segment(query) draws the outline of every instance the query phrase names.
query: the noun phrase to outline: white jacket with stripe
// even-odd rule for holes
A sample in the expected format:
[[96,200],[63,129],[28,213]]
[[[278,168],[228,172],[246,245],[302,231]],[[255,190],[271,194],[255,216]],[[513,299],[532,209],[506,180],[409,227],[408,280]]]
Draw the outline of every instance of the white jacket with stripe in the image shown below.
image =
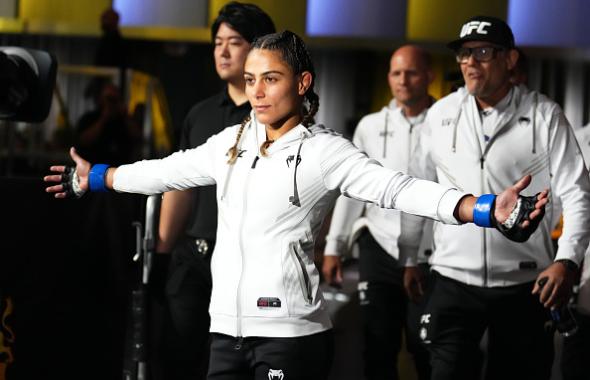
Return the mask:
[[452,213],[464,193],[435,183],[416,179],[399,172],[384,168],[375,161],[368,158],[347,140],[322,126],[315,126],[308,129],[300,125],[285,133],[268,148],[268,157],[261,157],[258,149],[266,139],[265,125],[257,123],[252,112],[252,121],[247,124],[240,139],[238,159],[233,166],[228,164],[227,152],[236,140],[239,125],[227,128],[197,148],[175,153],[165,159],[144,161],[119,167],[115,173],[113,186],[116,191],[151,194],[206,185],[217,184],[218,230],[211,265],[213,284],[210,307],[211,331],[234,336],[294,337],[316,333],[332,326],[319,288],[319,274],[314,264],[314,241],[325,214],[340,194],[388,208],[395,208],[448,223],[458,223]]
[[[522,86],[512,89],[505,99],[506,108],[498,114],[498,125],[486,143],[476,99],[463,88],[438,101],[429,111],[411,173],[472,194],[496,193],[511,185],[526,174],[533,174],[532,184],[525,190],[524,195],[533,195],[545,189],[550,189],[550,205],[537,231],[524,243],[511,242],[494,229],[479,229],[473,225],[452,226],[434,223],[434,252],[431,260],[432,268],[443,275],[471,285],[488,287],[506,286],[533,281],[539,273],[556,259],[570,259],[580,265],[590,238],[590,181],[572,130],[558,105],[543,95]],[[563,211],[564,226],[557,253],[553,252],[551,232]]]

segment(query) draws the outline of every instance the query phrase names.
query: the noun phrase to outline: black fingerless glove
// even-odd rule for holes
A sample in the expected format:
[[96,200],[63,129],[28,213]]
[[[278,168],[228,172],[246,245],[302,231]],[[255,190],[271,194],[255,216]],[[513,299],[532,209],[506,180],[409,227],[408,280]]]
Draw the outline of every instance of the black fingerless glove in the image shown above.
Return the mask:
[[67,198],[80,198],[86,191],[81,189],[79,178],[74,167],[66,166],[63,173],[61,175],[61,183],[63,191]]
[[[491,215],[495,229],[497,229],[505,236],[509,239],[516,242],[526,242],[532,234],[536,231],[540,222],[544,216],[545,208],[541,209],[541,214],[533,220],[530,220],[529,215],[535,210],[535,206],[539,193],[533,196],[519,196],[519,201],[508,218],[503,224],[495,220],[494,212]],[[524,228],[520,226],[525,220],[529,220],[529,225]]]

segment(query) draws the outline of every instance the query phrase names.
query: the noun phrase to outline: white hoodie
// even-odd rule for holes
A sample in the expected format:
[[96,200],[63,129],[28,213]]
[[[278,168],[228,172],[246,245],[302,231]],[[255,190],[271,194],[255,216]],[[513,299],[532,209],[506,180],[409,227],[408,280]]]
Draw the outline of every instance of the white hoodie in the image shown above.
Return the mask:
[[[366,227],[374,238],[385,251],[398,260],[400,266],[417,265],[413,251],[419,249],[418,263],[428,261],[423,253],[425,249],[431,249],[432,237],[432,220],[427,220],[422,239],[413,240],[415,233],[406,234],[406,227],[401,224],[402,213],[397,210],[391,210],[380,208],[374,204],[357,201],[344,197],[339,197],[333,212],[329,233],[326,237],[325,255],[341,256],[347,252],[361,230]],[[354,133],[353,144],[370,157],[379,161],[384,167],[399,171],[408,172],[412,154],[418,144],[422,125],[426,116],[427,110],[410,120],[406,118],[401,107],[397,106],[394,98],[387,107],[383,107],[381,111],[367,115],[361,119]],[[405,240],[406,236],[410,236],[410,240]]]
[[363,154],[346,139],[319,125],[308,129],[300,125],[285,133],[268,148],[268,157],[261,157],[258,149],[266,139],[265,125],[258,124],[252,112],[252,121],[244,129],[239,145],[239,155],[234,165],[227,164],[227,151],[235,142],[239,125],[227,128],[197,148],[178,152],[160,160],[143,161],[119,167],[115,173],[113,186],[116,191],[152,194],[177,189],[216,184],[219,218],[216,243],[211,265],[213,285],[210,307],[211,331],[233,336],[296,337],[320,332],[332,327],[319,288],[319,274],[314,264],[314,241],[326,212],[341,193],[353,198],[370,202],[385,208],[395,208],[450,223],[458,223],[452,213],[464,193],[435,183],[416,179],[383,167]]
[[[489,287],[506,286],[533,281],[539,273],[556,259],[569,259],[580,265],[590,238],[590,181],[572,130],[558,105],[541,94],[521,86],[515,88],[492,110],[487,111],[494,124],[483,125],[475,99],[463,88],[438,101],[429,111],[422,136],[411,172],[418,177],[436,180],[443,185],[450,186],[475,194],[496,193],[509,186],[526,174],[533,174],[532,184],[525,190],[524,195],[532,195],[545,189],[550,189],[550,204],[546,209],[546,214],[535,233],[524,243],[511,242],[494,229],[479,229],[473,225],[450,226],[435,223],[434,232],[435,249],[431,261],[433,269],[446,276],[470,285]],[[551,232],[563,210],[564,218],[563,234],[560,239],[557,254],[553,253]],[[486,143],[484,129],[490,138]]]

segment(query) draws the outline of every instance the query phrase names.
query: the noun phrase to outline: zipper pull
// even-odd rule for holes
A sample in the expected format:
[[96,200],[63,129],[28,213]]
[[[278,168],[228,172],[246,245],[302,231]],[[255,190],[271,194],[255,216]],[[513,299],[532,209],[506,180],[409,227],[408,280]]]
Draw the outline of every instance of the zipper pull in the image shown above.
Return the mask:
[[234,349],[236,350],[240,350],[242,348],[243,342],[243,338],[244,337],[240,336],[236,338],[238,339],[237,340],[235,346],[234,344]]
[[482,157],[480,159],[480,164],[482,171],[484,168],[484,163],[485,159],[486,158]]
[[257,162],[259,158],[258,154],[254,159],[251,167],[253,170],[256,166]]

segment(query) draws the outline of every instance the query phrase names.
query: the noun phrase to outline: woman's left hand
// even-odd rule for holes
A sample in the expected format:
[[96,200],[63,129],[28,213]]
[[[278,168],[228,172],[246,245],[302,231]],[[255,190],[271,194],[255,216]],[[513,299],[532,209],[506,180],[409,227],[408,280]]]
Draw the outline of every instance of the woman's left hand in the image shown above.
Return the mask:
[[63,165],[51,166],[50,168],[51,174],[44,177],[44,181],[50,183],[58,183],[54,185],[46,187],[46,192],[50,193],[54,193],[55,198],[67,198],[70,189],[64,188],[71,182],[69,178],[63,178],[66,176],[77,175],[77,180],[79,188],[74,193],[78,197],[88,191],[88,178],[91,167],[90,163],[77,154],[76,150],[72,147],[70,150],[70,155],[72,159],[76,164],[75,169],[70,173],[66,172],[67,166]]
[[[512,186],[506,189],[496,197],[494,215],[497,222],[501,224],[507,220],[515,206],[520,193],[529,185],[532,179],[531,175],[526,175]],[[528,219],[523,221],[519,227],[526,228],[530,226],[530,221],[542,217],[544,213],[544,208],[548,201],[548,190],[544,190],[537,195],[537,200],[535,204],[535,209],[529,214]]]

